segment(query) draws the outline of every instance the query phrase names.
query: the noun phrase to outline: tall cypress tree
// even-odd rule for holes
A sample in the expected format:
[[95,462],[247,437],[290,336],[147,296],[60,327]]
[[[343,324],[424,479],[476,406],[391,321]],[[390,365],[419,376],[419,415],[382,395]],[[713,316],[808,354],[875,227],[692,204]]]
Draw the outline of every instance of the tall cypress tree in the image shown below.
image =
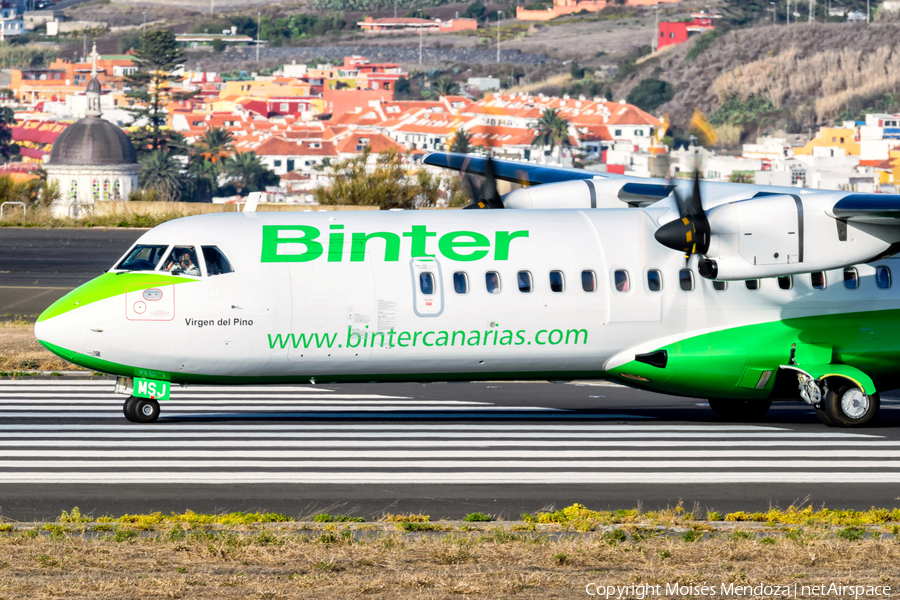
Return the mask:
[[171,72],[185,59],[183,52],[176,42],[174,33],[169,30],[155,30],[145,32],[141,38],[141,45],[134,59],[138,70],[132,74],[125,77],[125,83],[132,88],[125,96],[138,101],[143,105],[139,106],[134,105],[126,109],[134,118],[137,123],[143,121],[146,125],[131,133],[131,138],[139,154],[159,150],[167,150],[171,152],[182,152],[178,142],[160,128],[166,123],[165,105],[170,100],[180,100],[190,97],[191,93],[172,92],[170,88],[175,81]]

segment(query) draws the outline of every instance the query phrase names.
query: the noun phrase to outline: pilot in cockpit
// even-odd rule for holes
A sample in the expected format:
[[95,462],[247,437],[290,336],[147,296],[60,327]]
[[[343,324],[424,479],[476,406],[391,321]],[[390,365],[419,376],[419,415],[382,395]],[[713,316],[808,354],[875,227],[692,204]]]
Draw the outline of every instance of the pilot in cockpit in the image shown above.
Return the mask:
[[175,247],[164,267],[164,270],[173,273],[182,273],[193,276],[200,276],[200,270],[192,247]]

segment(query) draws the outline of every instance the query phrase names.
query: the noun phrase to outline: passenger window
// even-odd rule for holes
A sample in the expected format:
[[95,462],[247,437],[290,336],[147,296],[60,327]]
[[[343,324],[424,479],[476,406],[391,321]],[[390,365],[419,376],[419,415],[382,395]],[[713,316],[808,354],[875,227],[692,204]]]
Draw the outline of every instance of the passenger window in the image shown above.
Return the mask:
[[174,275],[180,275],[182,274],[197,277],[201,276],[197,260],[197,256],[193,246],[175,246],[161,269]]
[[725,281],[721,281],[715,280],[712,282],[713,288],[714,290],[719,291],[725,291],[727,288],[727,282]]
[[434,282],[434,277],[432,273],[428,272],[422,272],[419,276],[420,289],[423,295],[433,295],[435,287]]
[[750,280],[745,280],[745,285],[747,289],[751,291],[755,291],[759,290],[760,286],[760,279],[752,279]]
[[468,280],[466,272],[455,272],[453,275],[453,281],[454,289],[457,294],[464,294],[468,293]]
[[486,272],[486,288],[489,293],[499,293],[501,289],[500,277],[498,272]]
[[824,272],[814,272],[810,274],[811,284],[814,289],[825,289],[827,284],[826,277]]
[[857,289],[859,286],[859,278],[857,269],[852,267],[845,267],[843,273],[844,285],[846,289]]
[[551,291],[557,293],[563,292],[565,287],[564,277],[563,272],[554,270],[550,272],[550,283]]
[[616,270],[614,273],[614,277],[615,287],[618,292],[629,292],[630,286],[629,277],[627,271],[623,270]]
[[779,288],[782,290],[788,290],[792,289],[793,281],[791,276],[782,276],[777,278]]
[[875,279],[877,287],[881,289],[886,289],[891,288],[892,283],[890,267],[880,266],[876,268]]
[[532,274],[527,271],[519,271],[517,275],[517,279],[519,291],[523,293],[531,293],[532,289]]
[[596,275],[594,271],[590,270],[582,271],[582,286],[584,291],[590,293],[595,292],[597,288],[596,281]]
[[139,245],[134,247],[115,269],[119,270],[138,271],[153,271],[159,263],[168,247],[167,245]]
[[658,270],[654,269],[647,272],[647,283],[649,291],[653,292],[657,292],[661,291],[662,287],[662,279],[661,272]]
[[235,272],[227,259],[217,247],[205,246],[201,248],[206,266],[207,275],[211,276]]
[[692,291],[694,288],[694,282],[692,270],[688,269],[681,269],[679,272],[679,281],[680,287],[682,291]]

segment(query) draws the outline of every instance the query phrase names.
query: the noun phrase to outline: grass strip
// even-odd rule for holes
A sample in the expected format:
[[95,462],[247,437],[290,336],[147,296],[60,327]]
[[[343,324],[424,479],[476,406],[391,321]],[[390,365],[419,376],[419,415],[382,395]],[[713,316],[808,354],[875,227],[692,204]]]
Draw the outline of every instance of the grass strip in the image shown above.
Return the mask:
[[897,510],[850,511],[791,507],[759,513],[706,514],[701,520],[698,510],[686,511],[681,505],[661,511],[591,511],[579,504],[556,511],[537,513],[515,522],[397,520],[394,514],[373,522],[326,521],[310,515],[294,518],[278,513],[156,514],[90,517],[73,508],[53,523],[0,523],[0,596],[10,599],[42,597],[297,598],[554,598],[583,597],[586,584],[666,586],[679,583],[712,586],[717,593],[726,587],[765,584],[797,586],[797,597],[818,597],[803,588],[817,585],[900,586],[900,535]]

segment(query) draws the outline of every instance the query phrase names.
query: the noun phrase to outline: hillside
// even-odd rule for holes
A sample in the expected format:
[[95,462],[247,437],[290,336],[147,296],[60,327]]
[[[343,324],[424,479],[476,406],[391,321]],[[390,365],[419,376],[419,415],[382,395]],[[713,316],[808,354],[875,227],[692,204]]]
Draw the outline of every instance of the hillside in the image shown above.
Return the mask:
[[672,83],[675,92],[673,98],[652,112],[661,115],[667,111],[675,127],[686,128],[695,107],[710,115],[714,123],[738,125],[747,134],[778,129],[796,132],[841,119],[857,118],[863,110],[900,111],[900,29],[900,22],[883,22],[870,24],[807,24],[767,26],[735,30],[706,39],[707,34],[647,60],[611,88],[615,99],[625,98],[629,91],[645,78],[657,78]]

